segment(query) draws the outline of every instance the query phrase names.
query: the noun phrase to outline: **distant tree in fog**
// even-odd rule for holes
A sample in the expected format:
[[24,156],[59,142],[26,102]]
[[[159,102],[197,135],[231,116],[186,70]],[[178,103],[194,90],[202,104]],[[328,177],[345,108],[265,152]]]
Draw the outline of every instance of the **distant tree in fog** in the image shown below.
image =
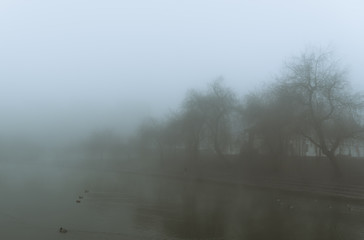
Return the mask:
[[231,141],[232,132],[231,117],[237,102],[235,95],[232,90],[222,84],[222,79],[217,79],[210,84],[208,90],[205,92],[200,92],[193,90],[188,93],[183,104],[183,126],[185,137],[186,147],[191,153],[193,157],[197,157],[202,142],[213,149],[217,156],[222,159],[227,148]]
[[[255,93],[247,95],[241,109],[241,112],[246,139],[242,147],[242,153],[251,157],[255,153],[259,152],[267,154],[274,158],[280,158],[289,153],[290,149],[289,144],[291,140],[297,136],[298,132],[296,128],[299,117],[300,109],[291,99],[293,97],[290,92],[283,91],[279,88],[273,85],[272,87],[260,93]],[[258,138],[262,144],[258,146],[253,145]]]
[[178,152],[179,154],[180,147],[184,144],[183,137],[182,119],[180,113],[170,113],[167,117],[166,121],[164,122],[163,135],[163,139],[165,147],[165,151],[168,156],[171,157],[175,157]]
[[181,118],[181,125],[183,133],[183,139],[186,151],[187,151],[191,159],[197,159],[199,156],[199,151],[201,143],[205,137],[205,130],[206,116],[202,110],[203,106],[201,106],[204,98],[203,94],[195,90],[190,90],[187,94],[183,103]]
[[237,102],[236,97],[234,93],[231,89],[227,87],[222,85],[222,79],[218,79],[210,84],[207,94],[206,98],[207,98],[205,110],[207,117],[207,125],[209,136],[210,143],[211,143],[216,154],[221,158],[223,158],[224,153],[232,140],[232,114],[235,110]]
[[135,142],[133,143],[137,145],[138,152],[144,157],[153,157],[155,156],[161,160],[164,160],[167,156],[172,156],[175,154],[177,146],[181,145],[182,139],[182,134],[181,121],[177,114],[173,114],[164,120],[160,120],[152,118],[145,119],[139,127]]

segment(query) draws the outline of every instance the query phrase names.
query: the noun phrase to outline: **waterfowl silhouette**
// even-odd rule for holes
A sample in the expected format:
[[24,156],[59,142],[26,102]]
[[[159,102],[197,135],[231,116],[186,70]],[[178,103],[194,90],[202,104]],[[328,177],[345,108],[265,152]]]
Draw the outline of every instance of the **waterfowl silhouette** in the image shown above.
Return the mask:
[[61,227],[60,226],[59,232],[62,233],[67,233],[67,230],[65,228]]

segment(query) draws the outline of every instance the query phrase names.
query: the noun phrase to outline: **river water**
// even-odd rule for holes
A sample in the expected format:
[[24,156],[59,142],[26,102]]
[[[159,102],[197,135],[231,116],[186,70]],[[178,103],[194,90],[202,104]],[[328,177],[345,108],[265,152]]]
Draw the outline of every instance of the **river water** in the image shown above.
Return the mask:
[[[364,239],[364,206],[361,202],[288,193],[278,191],[248,188],[240,185],[219,184],[206,181],[197,181],[190,178],[180,178],[91,169],[74,168],[51,165],[39,165],[1,164],[0,171],[1,204],[0,211],[0,239],[116,239],[321,239]],[[64,234],[58,232],[59,227],[64,227],[69,231]]]

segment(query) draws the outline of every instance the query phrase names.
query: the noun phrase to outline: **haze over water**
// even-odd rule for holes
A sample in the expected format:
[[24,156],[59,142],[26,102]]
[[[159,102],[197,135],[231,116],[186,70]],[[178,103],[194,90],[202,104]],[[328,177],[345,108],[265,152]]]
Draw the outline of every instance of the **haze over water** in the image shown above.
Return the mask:
[[[244,158],[243,134],[247,126],[243,126],[240,114],[245,97],[271,87],[285,69],[286,63],[306,50],[314,48],[334,51],[354,91],[363,91],[364,33],[362,29],[364,3],[358,0],[338,1],[287,1],[188,0],[124,1],[67,0],[59,1],[35,0],[0,0],[0,239],[260,239],[362,239],[364,213],[361,162],[356,159],[338,163],[348,177],[332,181],[331,168],[323,158],[277,158],[270,156],[266,159],[254,158],[256,152]],[[216,141],[211,145],[211,122],[205,120],[203,129],[199,124],[200,118],[192,118],[191,129],[199,129],[191,137],[183,127],[184,111],[189,99],[213,99],[212,82],[229,94],[235,119],[222,127],[233,125],[234,132],[223,140],[232,144],[222,150],[224,161],[216,160]],[[281,191],[272,186],[271,176],[283,179],[289,187]],[[316,189],[321,194],[301,193],[303,187],[327,187],[325,194]],[[202,154],[194,159],[188,155],[190,149]],[[314,146],[302,141],[301,150],[310,146],[313,153]],[[252,185],[256,179],[260,180],[269,186]],[[264,120],[274,119],[271,114],[263,113]],[[58,232],[61,226],[69,231],[65,234]],[[203,118],[208,105],[201,105]],[[193,146],[196,135],[201,142]]]

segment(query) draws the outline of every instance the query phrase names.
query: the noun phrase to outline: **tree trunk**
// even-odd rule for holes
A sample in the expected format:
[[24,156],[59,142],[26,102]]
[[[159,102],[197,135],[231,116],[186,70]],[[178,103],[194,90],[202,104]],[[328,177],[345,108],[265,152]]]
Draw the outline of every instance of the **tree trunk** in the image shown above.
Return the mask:
[[338,164],[337,158],[336,157],[333,151],[325,151],[324,153],[328,158],[329,159],[332,166],[333,167],[334,175],[335,178],[340,178],[342,177],[342,173]]

